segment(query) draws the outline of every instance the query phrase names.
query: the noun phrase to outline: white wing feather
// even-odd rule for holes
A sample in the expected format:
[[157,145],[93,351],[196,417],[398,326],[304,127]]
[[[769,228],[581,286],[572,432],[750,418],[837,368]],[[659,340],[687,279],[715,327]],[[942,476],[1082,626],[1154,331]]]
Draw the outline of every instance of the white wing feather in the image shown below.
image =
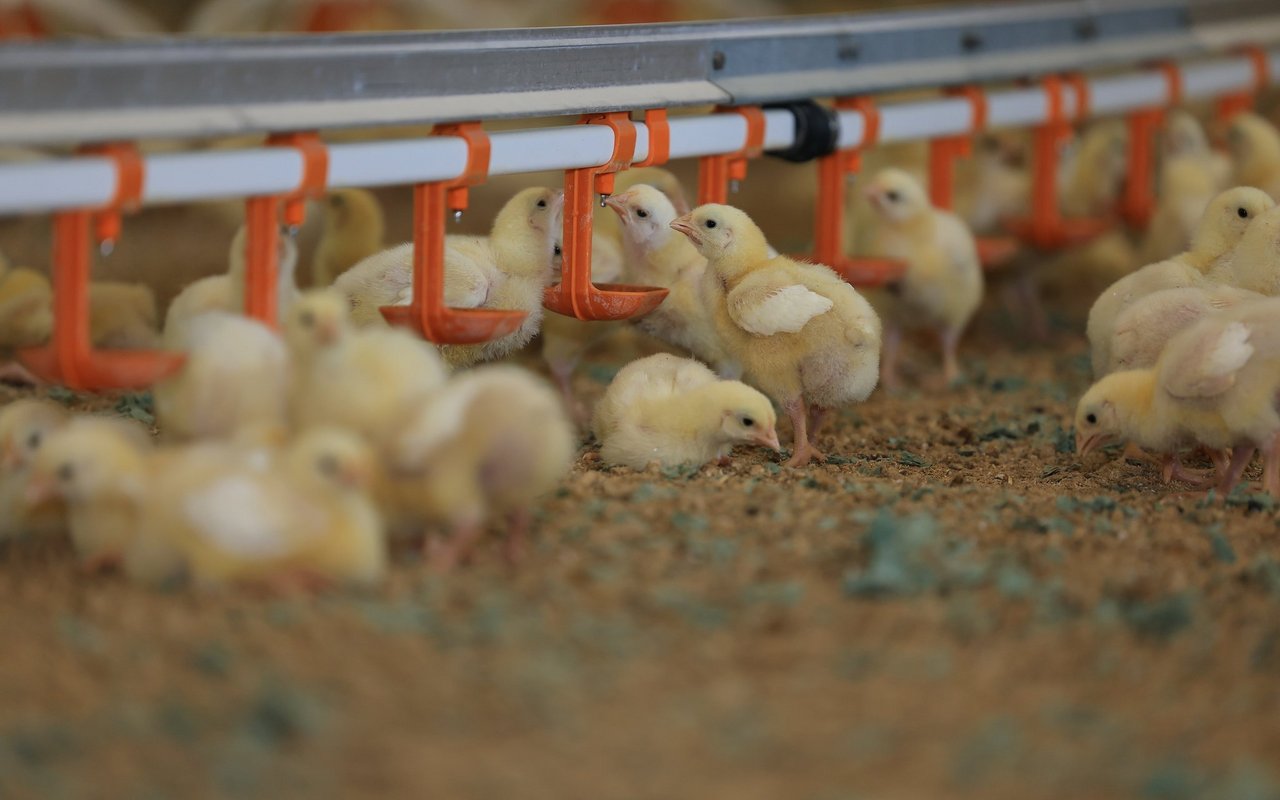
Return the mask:
[[233,556],[256,559],[267,559],[283,555],[289,550],[289,542],[282,529],[287,520],[277,519],[279,508],[262,486],[259,478],[244,476],[230,476],[188,496],[183,505],[185,515],[192,526],[207,542]]
[[833,301],[798,284],[793,284],[768,292],[758,300],[751,296],[735,298],[731,295],[728,299],[730,314],[741,328],[755,335],[766,336],[782,333],[794,333],[800,331],[813,318],[829,311],[833,306]]

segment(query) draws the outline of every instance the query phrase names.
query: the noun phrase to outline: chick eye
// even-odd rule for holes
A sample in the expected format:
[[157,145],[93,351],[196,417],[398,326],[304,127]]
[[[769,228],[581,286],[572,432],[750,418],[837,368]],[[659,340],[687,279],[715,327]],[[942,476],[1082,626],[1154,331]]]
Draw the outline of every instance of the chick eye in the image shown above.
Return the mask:
[[886,198],[889,202],[896,203],[900,198],[899,193],[895,190],[891,190],[885,193]]
[[75,472],[73,465],[64,462],[56,471],[56,475],[59,480],[63,482],[69,482],[74,478]]
[[717,227],[717,223],[714,219],[710,219],[705,221],[704,226],[709,229],[713,229]]
[[649,217],[649,212],[644,209],[637,209],[636,216],[643,219]]
[[539,208],[547,208],[547,202],[545,199],[541,199],[535,204]]
[[31,433],[27,439],[27,447],[33,450],[39,447],[42,440],[42,436],[40,432],[36,431]]
[[1237,209],[1237,213],[1239,217],[1243,219],[1249,217],[1249,213],[1247,209],[1242,207]]
[[303,326],[310,327],[315,324],[315,316],[313,312],[309,311],[305,311],[300,314],[299,319],[300,322]]
[[745,427],[754,427],[755,422],[752,418],[748,417],[744,417],[741,421]]
[[338,460],[333,455],[325,455],[318,458],[317,465],[321,473],[330,476],[336,474],[339,470]]
[[1096,424],[1098,420],[1096,414],[1091,413],[1086,416],[1086,422],[1091,425]]
[[557,244],[554,247],[554,255],[558,256],[562,255],[562,249],[561,245]]

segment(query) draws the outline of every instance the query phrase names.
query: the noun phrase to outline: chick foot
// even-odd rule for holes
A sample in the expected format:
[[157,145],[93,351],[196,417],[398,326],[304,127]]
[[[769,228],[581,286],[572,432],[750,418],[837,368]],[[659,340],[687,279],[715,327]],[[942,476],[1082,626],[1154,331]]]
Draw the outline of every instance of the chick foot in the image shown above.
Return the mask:
[[790,417],[793,427],[793,454],[784,465],[791,467],[799,467],[804,466],[813,461],[825,462],[826,456],[810,444],[807,432],[808,413],[803,399],[798,398],[783,405]]
[[1171,454],[1165,456],[1161,461],[1161,473],[1163,482],[1168,483],[1175,480],[1189,484],[1198,489],[1206,489],[1215,483],[1216,470],[1198,470],[1185,467],[1176,455]]
[[41,387],[48,384],[32,373],[24,366],[15,360],[0,366],[0,383],[16,384],[22,386]]
[[426,543],[426,554],[434,570],[439,574],[449,574],[460,565],[468,561],[472,551],[483,533],[483,528],[478,524],[467,523],[456,526],[450,538],[429,537]]
[[1224,497],[1230,493],[1240,481],[1243,474],[1253,456],[1255,449],[1252,445],[1240,445],[1233,449],[1230,462],[1227,469],[1223,471],[1221,480],[1217,486],[1218,492]]

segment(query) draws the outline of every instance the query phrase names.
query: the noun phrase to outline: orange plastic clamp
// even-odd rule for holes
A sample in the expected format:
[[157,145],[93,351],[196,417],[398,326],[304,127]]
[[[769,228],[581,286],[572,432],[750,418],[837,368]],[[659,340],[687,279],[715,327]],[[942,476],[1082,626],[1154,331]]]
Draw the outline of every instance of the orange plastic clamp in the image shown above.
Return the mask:
[[479,184],[487,177],[491,150],[490,139],[479,121],[437,125],[433,130],[432,136],[451,136],[463,139],[467,147],[467,157],[463,173],[456,178],[440,182],[417,184],[414,189],[413,295],[409,306],[384,306],[380,310],[385,320],[390,324],[411,329],[429,340],[444,344],[469,344],[492,340],[510,334],[519,328],[526,316],[525,312],[496,309],[455,309],[447,307],[444,296],[445,220],[446,211],[461,212],[468,206],[469,187]]
[[761,156],[766,132],[766,118],[762,109],[756,106],[718,107],[716,112],[741,114],[746,122],[746,133],[743,147],[734,153],[706,156],[700,158],[698,196],[699,204],[727,202],[729,182],[745,180],[748,160]]
[[145,173],[145,162],[135,146],[130,143],[108,143],[87,146],[80,151],[86,154],[102,156],[111,159],[116,167],[117,180],[114,196],[94,217],[95,235],[100,245],[112,247],[120,236],[122,212],[133,212],[141,203]]
[[663,165],[669,160],[670,146],[670,136],[667,109],[649,109],[644,112],[644,120],[648,134],[648,152],[644,160],[631,164],[632,168],[638,168]]
[[1262,91],[1269,82],[1269,60],[1265,50],[1255,45],[1239,47],[1236,52],[1250,60],[1254,75],[1253,85],[1250,89],[1223,96],[1217,103],[1217,115],[1224,122],[1241,113],[1251,110],[1254,106],[1256,95]]
[[636,143],[635,125],[625,111],[583,116],[582,123],[607,126],[614,132],[614,148],[609,160],[600,166],[568,170],[565,175],[564,220],[562,251],[562,280],[546,289],[543,305],[554,312],[584,320],[618,320],[640,316],[656,308],[666,297],[668,289],[611,284],[594,285],[591,280],[591,260],[595,193],[612,194],[614,174],[630,166]]
[[298,150],[303,159],[303,172],[299,187],[284,199],[284,223],[292,229],[300,228],[304,221],[307,200],[320,197],[324,194],[327,184],[329,160],[328,148],[315,132],[291,132],[270,135],[266,143],[271,146],[293,147]]
[[954,162],[957,158],[971,156],[973,137],[987,127],[988,105],[985,93],[977,86],[950,87],[945,93],[952,96],[962,96],[971,102],[971,123],[968,132],[952,136],[939,137],[930,141],[929,154],[929,187],[932,206],[944,209],[951,209],[954,197]]

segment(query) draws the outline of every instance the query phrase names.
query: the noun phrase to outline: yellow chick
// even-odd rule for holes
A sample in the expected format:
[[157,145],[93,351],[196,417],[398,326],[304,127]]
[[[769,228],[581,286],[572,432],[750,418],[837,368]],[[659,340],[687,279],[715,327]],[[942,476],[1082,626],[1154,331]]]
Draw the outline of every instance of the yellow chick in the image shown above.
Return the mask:
[[152,349],[160,344],[156,298],[151,288],[143,284],[112,282],[98,282],[90,285],[89,293],[90,315],[90,333],[93,343],[98,347],[123,349]]
[[0,380],[40,386],[41,381],[13,358],[13,351],[19,348],[38,345],[46,341],[51,334],[53,326],[52,299],[52,288],[47,277],[29,268],[6,268],[0,278],[0,350],[7,361],[0,369]]
[[709,263],[704,279],[708,308],[714,317],[719,335],[735,361],[742,364],[745,381],[761,390],[785,409],[794,425],[794,450],[788,466],[799,466],[826,458],[810,443],[810,427],[816,434],[826,410],[867,398],[877,385],[882,325],[873,308],[856,290],[825,266],[801,263],[780,256],[770,259],[764,235],[746,213],[728,206],[708,204],[672,222],[670,226],[688,237]]
[[232,313],[208,312],[195,317],[183,326],[185,340],[171,343],[187,354],[185,362],[178,371],[155,384],[153,391],[157,424],[167,439],[173,441],[228,437],[245,428],[282,427],[287,424],[290,377],[289,354],[283,340],[277,333],[258,321]]
[[1212,285],[1161,290],[1138,299],[1124,309],[1116,319],[1109,352],[1111,360],[1107,371],[1112,372],[1153,366],[1166,344],[1174,335],[1207,315],[1233,308],[1241,304],[1263,299],[1261,294],[1224,285]]
[[427,517],[450,527],[449,539],[428,538],[427,550],[436,568],[446,571],[468,558],[489,519],[505,517],[507,528],[506,555],[516,561],[524,548],[530,525],[532,504],[541,496],[555,489],[567,474],[577,446],[573,427],[554,391],[543,380],[516,366],[494,365],[458,375],[403,426],[390,460],[403,496]]
[[[188,285],[170,303],[166,313],[162,338],[165,348],[181,351],[188,338],[185,328],[199,315],[213,311],[243,313],[245,306],[245,278],[247,258],[247,228],[241,227],[234,238],[229,251],[229,268],[227,273],[203,278]],[[295,277],[298,256],[296,244],[291,237],[282,234],[278,239],[277,296],[279,319],[283,317],[298,295]]]
[[1077,444],[1082,456],[1111,439],[1122,437],[1156,452],[1171,453],[1194,443],[1211,449],[1233,449],[1230,465],[1224,472],[1218,488],[1227,493],[1235,486],[1257,447],[1266,452],[1265,489],[1274,494],[1280,492],[1280,417],[1275,402],[1280,382],[1280,299],[1265,299],[1205,317],[1170,340],[1154,367],[1113,373],[1096,383],[1082,398],[1077,409]]
[[1001,130],[981,136],[973,158],[961,160],[956,166],[955,209],[974,232],[985,234],[1001,233],[1004,220],[1022,215],[1030,203],[1031,185],[1030,173],[1026,166],[1026,133],[1021,131]]
[[1280,133],[1274,125],[1258,114],[1247,112],[1235,116],[1228,126],[1226,138],[1234,166],[1233,181],[1236,185],[1253,186],[1266,192],[1273,198],[1280,198]]
[[1178,110],[1171,113],[1166,123],[1163,138],[1164,158],[1159,171],[1157,204],[1142,242],[1140,253],[1143,263],[1152,263],[1172,257],[1188,249],[1205,210],[1214,197],[1226,187],[1231,164],[1224,157],[1210,148],[1207,136],[1197,119],[1187,111]]
[[200,587],[211,588],[236,583],[263,585],[278,588],[334,584],[371,585],[383,578],[388,560],[379,516],[367,493],[376,475],[376,462],[370,449],[357,435],[339,429],[317,428],[305,432],[283,450],[255,461],[253,457],[228,451],[189,454],[157,476],[152,499],[144,513],[138,538],[150,551],[130,559],[132,577],[155,584],[185,571]]
[[[614,197],[627,192],[634,187],[644,185],[654,188],[668,198],[679,216],[689,212],[691,208],[687,195],[679,179],[669,170],[658,167],[645,167],[625,170],[615,176]],[[598,209],[593,216],[593,230],[602,238],[606,238],[619,247],[623,245],[624,240],[623,227],[616,215],[605,210]]]
[[1113,211],[1126,177],[1128,162],[1128,131],[1119,120],[1109,120],[1091,124],[1083,134],[1064,149],[1059,170],[1059,203],[1062,214],[1069,217],[1092,217],[1108,215]]
[[25,498],[29,506],[36,508],[51,501],[60,501],[67,510],[68,529],[82,566],[87,570],[98,570],[119,564],[135,535],[141,507],[145,500],[150,478],[149,458],[151,453],[149,438],[144,431],[121,420],[95,417],[77,417],[49,435],[35,457],[25,491]]
[[702,465],[715,459],[726,465],[734,444],[757,445],[780,451],[775,427],[777,418],[771,403],[762,393],[740,382],[720,380],[708,367],[696,361],[667,354],[658,354],[632,362],[618,373],[595,409],[593,430],[600,443],[603,462],[640,469],[655,462],[662,466]]
[[703,290],[707,261],[686,237],[673,230],[670,225],[678,216],[678,209],[665,193],[652,186],[639,184],[606,200],[621,221],[629,280],[636,283],[666,287],[670,292],[658,308],[636,321],[636,326],[643,332],[669,344],[687,350],[697,358],[712,365],[724,376],[740,375],[740,367],[734,363],[720,340],[713,320],[708,313]]
[[1217,261],[1209,273],[1209,279],[1270,296],[1280,295],[1280,209],[1272,208],[1258,215],[1249,224],[1236,245],[1227,256]]
[[61,406],[44,400],[21,399],[0,407],[0,540],[23,535],[41,535],[59,532],[66,527],[65,512],[59,503],[47,503],[38,508],[29,508],[24,497],[33,459],[50,435],[64,426],[70,418],[69,412]]
[[297,372],[291,405],[295,424],[302,429],[333,425],[364,435],[379,452],[386,452],[401,434],[404,420],[427,402],[446,380],[446,368],[432,346],[405,330],[389,328],[354,329],[349,322],[346,299],[334,289],[306,291],[285,318],[285,333]]
[[875,299],[885,326],[881,382],[890,390],[898,385],[897,360],[903,328],[923,327],[937,331],[942,351],[944,380],[949,385],[960,377],[957,355],[959,340],[981,302],[983,291],[982,268],[972,233],[957,215],[932,207],[922,185],[907,172],[890,168],[875,174],[865,191],[881,222],[872,235],[871,254],[903,261],[907,267],[903,276]]
[[312,260],[311,283],[313,287],[331,286],[335,279],[349,268],[384,249],[385,220],[382,208],[376,196],[364,189],[335,189],[326,199],[324,215],[325,227]]
[[1217,195],[1205,211],[1190,250],[1171,259],[1146,266],[1115,282],[1103,292],[1091,307],[1086,330],[1091,349],[1093,372],[1096,379],[1106,374],[1111,362],[1110,348],[1116,319],[1123,310],[1138,299],[1159,290],[1203,285],[1210,281],[1250,288],[1221,278],[1217,271],[1222,261],[1228,258],[1254,220],[1275,206],[1269,196],[1259,190],[1247,187],[1236,187]]
[[[518,192],[498,213],[489,237],[449,236],[446,241],[444,294],[446,305],[458,308],[481,308],[525,311],[528,317],[517,331],[489,342],[470,345],[442,345],[439,351],[450,367],[460,367],[500,358],[525,346],[539,330],[543,315],[542,296],[551,279],[554,239],[562,226],[563,192],[537,187]],[[352,320],[359,326],[385,325],[378,308],[387,305],[406,305],[411,302],[413,243],[407,243],[370,257],[343,273],[333,285],[350,300]]]

